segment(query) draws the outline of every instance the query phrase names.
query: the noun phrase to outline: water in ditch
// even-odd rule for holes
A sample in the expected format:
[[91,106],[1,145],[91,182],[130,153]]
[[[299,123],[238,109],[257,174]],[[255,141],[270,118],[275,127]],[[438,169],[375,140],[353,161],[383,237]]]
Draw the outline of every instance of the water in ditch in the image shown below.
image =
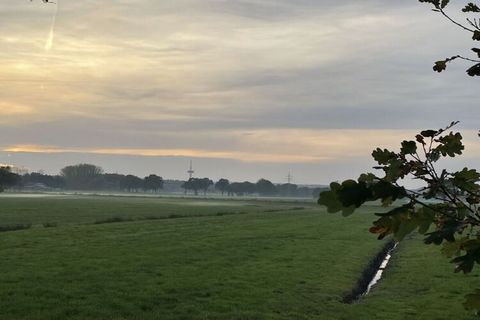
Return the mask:
[[392,249],[390,249],[381,264],[373,278],[368,285],[367,289],[366,290],[361,296],[365,296],[369,294],[371,290],[381,279],[385,269],[387,266],[390,260],[392,255],[392,251],[397,247],[397,244],[395,244]]

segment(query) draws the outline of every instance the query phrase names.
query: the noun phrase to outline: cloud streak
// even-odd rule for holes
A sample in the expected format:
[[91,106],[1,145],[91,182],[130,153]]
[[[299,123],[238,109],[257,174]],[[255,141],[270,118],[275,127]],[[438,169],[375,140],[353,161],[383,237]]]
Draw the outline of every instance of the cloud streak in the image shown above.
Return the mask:
[[45,46],[45,50],[47,53],[50,52],[51,49],[53,45],[54,36],[55,30],[56,20],[58,13],[59,4],[59,0],[56,0],[55,7],[55,11],[52,18],[52,21],[49,33]]

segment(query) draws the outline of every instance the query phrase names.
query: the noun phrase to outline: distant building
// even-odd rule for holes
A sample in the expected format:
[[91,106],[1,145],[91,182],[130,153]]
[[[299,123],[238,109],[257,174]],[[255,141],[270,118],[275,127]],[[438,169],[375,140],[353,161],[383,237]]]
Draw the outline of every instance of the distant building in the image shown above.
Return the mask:
[[8,167],[12,170],[10,171],[19,175],[23,175],[28,173],[29,171],[27,168],[23,167],[19,167],[15,165],[10,164],[6,164],[0,163],[0,167]]

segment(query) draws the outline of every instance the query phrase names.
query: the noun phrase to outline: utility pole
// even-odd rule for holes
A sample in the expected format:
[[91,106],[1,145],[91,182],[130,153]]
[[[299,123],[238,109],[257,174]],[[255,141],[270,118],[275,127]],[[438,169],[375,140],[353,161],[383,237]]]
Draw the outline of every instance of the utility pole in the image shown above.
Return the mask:
[[287,180],[288,184],[291,184],[292,180],[293,182],[293,177],[290,171],[287,176]]
[[187,172],[189,175],[189,179],[191,179],[192,178],[195,171],[193,169],[192,164],[192,160],[190,160],[190,166],[188,171]]

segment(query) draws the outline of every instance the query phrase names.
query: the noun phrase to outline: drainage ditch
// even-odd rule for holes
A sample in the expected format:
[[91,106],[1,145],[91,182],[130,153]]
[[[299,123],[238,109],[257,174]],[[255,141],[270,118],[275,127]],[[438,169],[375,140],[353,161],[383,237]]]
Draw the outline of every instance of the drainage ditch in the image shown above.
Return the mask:
[[392,251],[396,248],[397,244],[393,239],[385,244],[377,255],[376,254],[367,266],[362,273],[362,274],[354,288],[347,294],[343,297],[342,302],[348,304],[352,304],[356,302],[364,296],[368,294],[372,288],[381,278],[383,273],[389,262],[391,258]]

